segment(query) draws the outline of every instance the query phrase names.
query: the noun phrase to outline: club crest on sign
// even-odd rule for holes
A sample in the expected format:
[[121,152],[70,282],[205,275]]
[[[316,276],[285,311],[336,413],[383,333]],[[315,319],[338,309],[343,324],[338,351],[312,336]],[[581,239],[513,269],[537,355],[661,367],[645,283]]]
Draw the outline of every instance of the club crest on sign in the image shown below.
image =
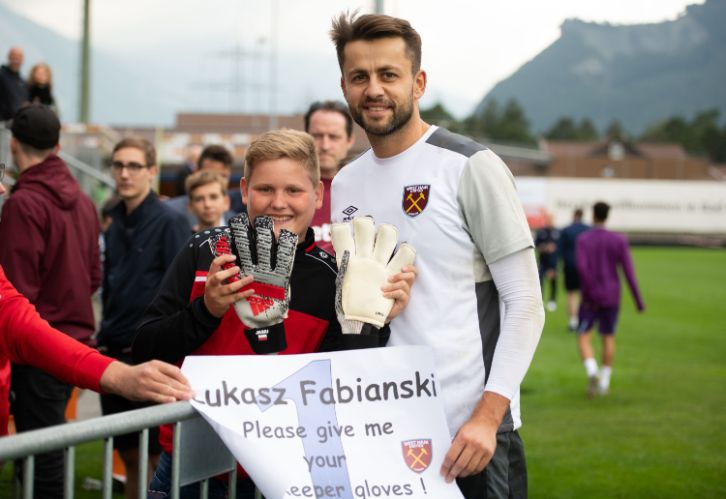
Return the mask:
[[415,439],[401,442],[404,461],[409,468],[416,473],[420,473],[426,470],[430,464],[432,459],[432,439]]
[[402,206],[405,214],[412,218],[421,214],[426,207],[429,199],[430,185],[410,185],[404,187]]

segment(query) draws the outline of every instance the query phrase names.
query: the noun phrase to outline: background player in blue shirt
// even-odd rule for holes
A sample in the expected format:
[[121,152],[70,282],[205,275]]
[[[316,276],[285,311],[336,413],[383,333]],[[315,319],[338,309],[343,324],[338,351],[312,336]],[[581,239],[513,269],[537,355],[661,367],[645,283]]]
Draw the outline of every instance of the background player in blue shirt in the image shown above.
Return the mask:
[[543,299],[544,297],[544,286],[546,280],[550,283],[550,292],[549,299],[547,303],[547,310],[552,311],[556,310],[558,245],[560,234],[559,230],[554,228],[552,215],[548,213],[545,227],[539,229],[536,234],[535,244],[539,257],[539,272],[540,284],[543,289]]
[[573,222],[561,230],[560,235],[558,252],[563,264],[564,280],[567,293],[567,309],[569,316],[569,320],[568,327],[570,331],[576,331],[578,324],[578,315],[580,282],[579,275],[577,271],[575,249],[576,240],[579,235],[589,229],[590,227],[582,222],[583,212],[582,208],[577,208],[573,214]]

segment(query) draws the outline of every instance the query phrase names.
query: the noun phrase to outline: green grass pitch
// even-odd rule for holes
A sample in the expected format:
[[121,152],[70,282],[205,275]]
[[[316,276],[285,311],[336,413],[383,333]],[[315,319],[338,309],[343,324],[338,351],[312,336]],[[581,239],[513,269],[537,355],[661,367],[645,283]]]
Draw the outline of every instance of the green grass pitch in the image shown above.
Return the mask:
[[[547,312],[545,329],[536,355],[522,388],[523,437],[527,452],[531,498],[707,498],[726,497],[726,354],[726,251],[683,248],[636,248],[633,252],[639,284],[646,303],[646,311],[639,315],[624,284],[617,338],[617,349],[610,394],[590,401],[585,397],[586,381],[585,372],[577,352],[574,334],[567,332],[564,292],[560,293],[558,311]],[[599,338],[593,334],[594,343],[599,347]]]

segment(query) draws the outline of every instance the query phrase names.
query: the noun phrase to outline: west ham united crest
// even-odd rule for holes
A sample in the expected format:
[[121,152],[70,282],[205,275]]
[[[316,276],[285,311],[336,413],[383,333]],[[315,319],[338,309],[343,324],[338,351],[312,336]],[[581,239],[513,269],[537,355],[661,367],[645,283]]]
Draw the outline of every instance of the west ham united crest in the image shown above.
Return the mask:
[[409,185],[411,186],[404,186],[402,206],[405,214],[413,218],[421,214],[426,207],[429,199],[430,185]]
[[432,458],[432,439],[415,439],[402,442],[402,448],[404,461],[411,470],[417,473],[420,473],[426,470],[430,465]]

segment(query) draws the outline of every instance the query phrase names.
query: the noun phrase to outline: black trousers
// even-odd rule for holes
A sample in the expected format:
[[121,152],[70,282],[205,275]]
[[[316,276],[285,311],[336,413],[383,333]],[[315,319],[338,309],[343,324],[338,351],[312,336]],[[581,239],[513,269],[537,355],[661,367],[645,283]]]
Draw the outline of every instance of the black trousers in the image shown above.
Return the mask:
[[497,434],[497,445],[494,455],[488,465],[481,473],[468,477],[457,479],[457,484],[466,499],[524,499],[528,497],[526,464],[523,443],[517,431]]
[[[73,387],[34,367],[13,365],[11,377],[11,410],[14,416],[18,433],[65,423],[65,410]],[[64,463],[64,450],[59,450],[35,456],[34,497],[40,499],[63,499]],[[16,461],[16,469],[22,471],[22,461]]]

